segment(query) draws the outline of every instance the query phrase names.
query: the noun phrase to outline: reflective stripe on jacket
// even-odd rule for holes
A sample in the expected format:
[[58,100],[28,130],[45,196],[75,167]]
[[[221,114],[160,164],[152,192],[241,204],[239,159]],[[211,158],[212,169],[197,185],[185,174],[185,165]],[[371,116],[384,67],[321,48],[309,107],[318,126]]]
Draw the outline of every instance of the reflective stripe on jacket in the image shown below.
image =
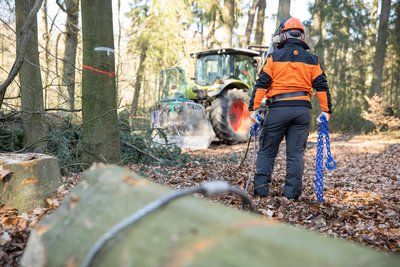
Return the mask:
[[254,88],[252,97],[250,101],[249,110],[256,110],[260,105],[264,97],[271,98],[276,95],[292,92],[303,91],[307,92],[309,96],[303,96],[286,98],[272,103],[270,107],[277,106],[289,106],[298,105],[311,107],[311,97],[313,93],[313,88],[316,90],[321,109],[322,111],[332,113],[329,88],[323,68],[320,65],[318,57],[307,51],[308,46],[299,40],[293,39],[289,39],[283,48],[276,51],[269,56],[259,75]]

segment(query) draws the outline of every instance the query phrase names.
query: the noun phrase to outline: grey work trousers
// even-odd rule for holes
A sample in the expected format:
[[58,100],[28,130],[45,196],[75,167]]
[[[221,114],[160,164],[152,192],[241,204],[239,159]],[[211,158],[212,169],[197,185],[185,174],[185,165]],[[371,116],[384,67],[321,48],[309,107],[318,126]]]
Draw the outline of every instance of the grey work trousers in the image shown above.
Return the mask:
[[260,147],[256,163],[256,173],[254,179],[254,195],[267,196],[269,192],[269,184],[271,181],[271,177],[275,160],[279,149],[279,146],[284,136],[286,140],[286,173],[284,189],[284,196],[290,199],[296,199],[300,197],[302,189],[302,179],[304,168],[304,155],[309,131],[310,119],[310,108],[303,106],[289,106],[285,107],[279,107],[271,108],[264,121],[262,132],[260,138]]

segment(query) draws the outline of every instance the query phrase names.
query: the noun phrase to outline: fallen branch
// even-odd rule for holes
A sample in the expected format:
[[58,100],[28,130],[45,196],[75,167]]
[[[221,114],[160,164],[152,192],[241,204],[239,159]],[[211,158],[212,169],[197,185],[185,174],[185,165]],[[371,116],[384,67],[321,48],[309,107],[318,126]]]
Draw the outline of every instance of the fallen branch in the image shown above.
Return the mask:
[[162,160],[147,152],[129,143],[125,142],[122,143],[140,152],[161,163],[163,163],[163,160]]
[[81,109],[77,109],[73,110],[61,108],[49,108],[45,109],[46,113],[48,111],[57,111],[72,112],[80,112],[83,110]]

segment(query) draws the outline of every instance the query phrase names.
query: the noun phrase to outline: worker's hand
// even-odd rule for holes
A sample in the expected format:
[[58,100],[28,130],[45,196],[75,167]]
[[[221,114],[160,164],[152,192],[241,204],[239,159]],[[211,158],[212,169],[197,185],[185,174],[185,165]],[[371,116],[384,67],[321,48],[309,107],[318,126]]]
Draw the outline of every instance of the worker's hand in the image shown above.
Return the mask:
[[261,117],[261,116],[257,110],[255,111],[251,111],[250,116],[250,118],[253,124],[258,124],[260,123],[262,118]]
[[321,112],[317,119],[317,123],[320,124],[322,123],[322,116],[324,116],[328,122],[330,118],[330,114],[326,112]]

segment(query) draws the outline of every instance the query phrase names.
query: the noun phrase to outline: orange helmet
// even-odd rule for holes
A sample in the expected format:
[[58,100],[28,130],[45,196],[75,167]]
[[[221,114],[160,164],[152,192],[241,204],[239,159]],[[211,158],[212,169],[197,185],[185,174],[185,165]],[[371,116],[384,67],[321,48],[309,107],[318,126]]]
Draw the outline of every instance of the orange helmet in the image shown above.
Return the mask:
[[281,30],[281,32],[287,31],[293,29],[297,29],[302,31],[303,33],[305,29],[305,28],[301,21],[299,19],[295,18],[289,18],[284,24]]

